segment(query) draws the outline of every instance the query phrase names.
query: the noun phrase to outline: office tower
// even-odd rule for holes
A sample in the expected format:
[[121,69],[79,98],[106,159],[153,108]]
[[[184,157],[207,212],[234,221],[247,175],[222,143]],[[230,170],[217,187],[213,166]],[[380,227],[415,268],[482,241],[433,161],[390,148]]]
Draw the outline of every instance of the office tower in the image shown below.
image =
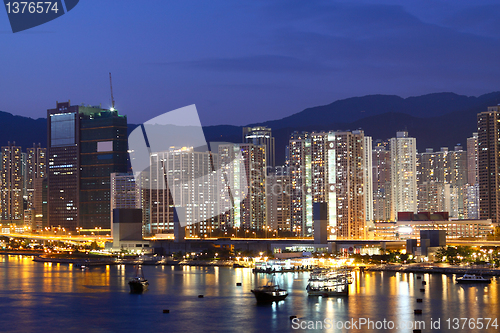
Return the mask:
[[366,180],[365,168],[367,167],[364,159],[366,155],[364,151],[365,147],[365,140],[363,131],[359,130],[351,132],[336,132],[330,133],[328,143],[328,178],[329,182],[328,186],[329,190],[328,209],[328,225],[333,238],[342,239],[361,239],[366,237],[366,205],[364,183]]
[[127,124],[126,117],[119,115],[117,111],[104,110],[99,107],[89,106],[71,106],[70,102],[56,103],[56,108],[47,110],[48,117],[48,203],[49,225],[63,227],[70,230],[74,230],[78,227],[84,232],[100,228],[106,230],[110,230],[110,173],[115,172],[127,172]]
[[277,230],[279,235],[291,232],[290,207],[290,200],[291,188],[290,177],[286,168],[282,167],[277,167],[275,172],[267,175],[266,178],[266,211],[267,225],[273,230]]
[[390,200],[391,192],[391,161],[390,150],[388,150],[389,142],[377,142],[373,148],[372,152],[373,202],[373,209],[374,215],[373,219],[376,221],[389,221],[391,217],[391,204]]
[[[239,228],[247,230],[260,230],[267,229],[266,220],[266,195],[265,191],[266,181],[265,146],[247,143],[245,144],[221,144],[218,148],[219,167],[224,173],[223,177],[219,178],[218,188],[219,194],[220,228],[227,231],[231,228]],[[242,163],[237,160],[241,153]]]
[[417,183],[416,160],[416,139],[408,137],[408,132],[397,132],[396,138],[390,138],[391,160],[391,220],[396,220],[397,212],[417,212]]
[[303,132],[301,133],[295,132],[291,134],[289,142],[289,167],[291,186],[291,198],[290,215],[292,232],[300,236],[312,236],[313,228],[312,205],[313,201],[311,188],[312,182],[311,159],[311,139],[309,133]]
[[474,185],[478,183],[478,133],[473,133],[473,136],[467,139],[467,169],[468,173],[467,177],[467,181],[469,185]]
[[13,222],[18,222],[23,220],[23,215],[24,211],[23,206],[23,188],[22,165],[22,156],[21,147],[9,142],[8,146],[4,146],[1,148],[2,152],[1,159],[1,198],[0,196],[1,219]]
[[275,139],[272,135],[272,129],[267,127],[261,126],[255,127],[243,127],[243,143],[250,143],[256,145],[261,145],[265,146],[265,156],[266,166],[269,168],[267,173],[275,167]]
[[48,132],[48,207],[48,223],[52,226],[61,226],[72,230],[76,229],[79,225],[78,219],[80,174],[79,155],[79,106],[70,106],[69,102],[57,103],[55,109],[49,109],[47,114]]
[[500,137],[499,133],[500,129],[500,106],[490,106],[486,112],[482,112],[477,115],[478,127],[478,170],[479,192],[479,215],[480,219],[491,219],[493,223],[497,223],[500,210],[500,198],[498,193],[500,186],[500,175],[499,171],[500,161]]
[[110,173],[127,173],[127,118],[116,111],[104,110],[98,107],[92,108],[87,108],[80,110],[80,201],[79,223],[81,227],[88,230],[96,228],[110,229],[111,225],[110,194]]

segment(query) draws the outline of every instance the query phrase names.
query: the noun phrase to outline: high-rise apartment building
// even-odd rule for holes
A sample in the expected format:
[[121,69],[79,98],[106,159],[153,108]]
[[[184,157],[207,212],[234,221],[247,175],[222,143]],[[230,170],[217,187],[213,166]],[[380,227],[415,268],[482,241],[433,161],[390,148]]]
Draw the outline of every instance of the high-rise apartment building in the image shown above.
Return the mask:
[[[437,209],[446,210],[451,218],[463,218],[464,206],[463,208],[464,192],[464,186],[467,180],[467,155],[460,145],[456,145],[453,151],[449,151],[448,147],[442,147],[440,151],[435,152],[430,148],[426,149],[426,152],[417,154],[417,172],[418,194],[418,211],[429,211],[433,212],[439,210],[427,210],[430,209]],[[431,195],[436,191],[440,192],[438,196]],[[429,200],[435,200],[430,203]]]
[[372,138],[368,136],[364,136],[364,143],[363,152],[364,150],[363,163],[364,163],[363,170],[364,175],[363,178],[363,182],[365,198],[365,219],[367,223],[372,224],[374,220],[373,179],[373,162],[372,147],[373,145]]
[[465,185],[463,190],[464,194],[464,219],[479,219],[479,186],[478,155],[478,133],[473,133],[473,136],[467,139],[467,184]]
[[416,139],[408,136],[408,132],[397,132],[396,138],[390,138],[391,160],[391,220],[396,220],[398,212],[417,212],[417,181],[416,158]]
[[243,143],[250,143],[256,145],[261,145],[265,146],[265,155],[266,165],[268,168],[268,174],[275,166],[275,139],[272,135],[272,129],[267,127],[261,126],[255,127],[243,127]]
[[278,167],[276,171],[267,175],[266,178],[266,212],[267,224],[272,230],[276,230],[279,232],[291,232],[290,207],[290,198],[291,188],[290,177],[286,168]]
[[[262,145],[256,145],[249,143],[242,144],[223,144],[219,145],[218,150],[219,167],[223,172],[223,177],[220,178],[218,183],[220,220],[219,227],[223,230],[227,230],[231,228],[239,228],[247,230],[262,230],[267,228],[266,219],[266,147]],[[238,160],[241,155],[241,161]]]
[[47,149],[43,148],[39,145],[37,146],[35,145],[31,148],[27,148],[27,153],[25,177],[26,179],[25,184],[26,188],[27,204],[27,209],[32,209],[34,205],[35,180],[38,178],[46,178],[47,174]]
[[478,171],[479,193],[479,219],[491,219],[493,223],[499,222],[498,215],[500,212],[500,173],[499,169],[500,165],[500,106],[490,106],[486,112],[482,112],[477,115],[478,127]]
[[23,205],[23,177],[22,154],[21,147],[9,142],[9,145],[1,147],[1,169],[0,173],[1,177],[1,194],[0,198],[1,220],[5,220],[13,222],[22,221],[24,212]]
[[290,138],[289,145],[289,160],[291,189],[290,208],[291,213],[292,229],[296,234],[303,236],[311,236],[313,231],[312,218],[312,202],[326,202],[328,210],[328,225],[329,233],[332,238],[364,238],[366,231],[366,212],[368,205],[366,198],[365,182],[371,182],[371,173],[366,173],[366,168],[371,168],[366,160],[365,145],[371,143],[369,139],[365,140],[363,131],[345,132],[332,132],[293,133]]
[[351,132],[334,132],[329,137],[328,166],[329,192],[328,210],[330,231],[336,238],[345,239],[361,239],[366,237],[366,201],[364,184],[366,180],[367,182],[365,169],[367,165],[364,160],[366,155],[364,151],[365,147],[365,139],[363,131],[360,130]]
[[182,148],[173,148],[169,151],[152,153],[150,159],[150,174],[151,184],[142,187],[143,202],[148,206],[142,208],[148,210],[149,216],[146,220],[146,233],[151,234],[170,233],[174,232],[174,214],[176,209],[181,223],[185,223],[188,236],[199,236],[203,237],[210,234],[210,228],[217,226],[218,210],[218,204],[217,179],[214,172],[213,155],[209,152],[199,152],[187,147]]
[[95,228],[110,229],[110,173],[115,172],[127,172],[126,156],[127,152],[127,122],[125,116],[120,116],[116,110],[111,111],[91,106],[71,106],[69,102],[57,103],[56,108],[47,110],[48,128],[48,220],[49,226],[58,226],[73,230],[78,227],[83,231],[90,231]]
[[291,204],[290,208],[291,228],[294,233],[301,236],[311,236],[313,231],[313,217],[312,206],[313,200],[312,191],[311,138],[309,133],[305,132],[300,133],[294,132],[290,136],[288,153],[289,151],[288,163],[290,176],[291,188],[290,200]]
[[478,133],[473,133],[473,137],[467,138],[467,181],[469,185],[476,185],[478,182]]
[[373,193],[373,217],[374,221],[389,221],[391,218],[391,161],[390,150],[388,150],[389,142],[379,142],[374,145],[372,152],[372,161]]

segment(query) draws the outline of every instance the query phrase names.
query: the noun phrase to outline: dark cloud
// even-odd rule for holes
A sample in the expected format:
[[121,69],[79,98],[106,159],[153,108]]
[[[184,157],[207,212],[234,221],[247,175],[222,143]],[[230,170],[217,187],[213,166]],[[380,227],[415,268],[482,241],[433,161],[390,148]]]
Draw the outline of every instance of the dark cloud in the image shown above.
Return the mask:
[[180,65],[186,68],[209,70],[224,72],[260,72],[271,73],[294,72],[323,73],[332,71],[333,68],[314,61],[306,61],[289,56],[269,55],[250,56],[229,58],[216,58],[179,62],[163,63],[166,65]]

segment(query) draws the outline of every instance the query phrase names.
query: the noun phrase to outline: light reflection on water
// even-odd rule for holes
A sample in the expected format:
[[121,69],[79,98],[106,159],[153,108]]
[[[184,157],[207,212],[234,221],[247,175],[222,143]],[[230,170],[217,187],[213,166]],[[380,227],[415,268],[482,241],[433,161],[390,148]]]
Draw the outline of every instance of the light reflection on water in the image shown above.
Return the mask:
[[[421,320],[429,324],[430,319],[441,319],[441,332],[457,332],[444,327],[446,318],[497,318],[499,314],[499,291],[497,278],[488,286],[468,285],[464,286],[454,283],[454,276],[423,274],[421,281],[414,273],[375,272],[355,273],[355,281],[349,288],[350,296],[346,298],[336,298],[308,297],[305,289],[310,273],[296,273],[276,274],[274,280],[289,291],[288,299],[278,303],[258,305],[249,290],[268,281],[273,277],[265,274],[253,274],[250,269],[207,267],[143,266],[144,274],[150,282],[150,290],[141,295],[129,294],[127,280],[136,274],[134,267],[121,265],[96,267],[83,271],[70,265],[32,262],[31,257],[13,256],[0,256],[0,331],[56,331],[93,332],[127,332],[131,331],[158,332],[196,331],[281,332],[293,331],[290,316],[295,314],[300,320],[321,321],[328,317],[332,322],[356,320],[368,318],[374,321],[387,319],[395,322]],[[491,328],[467,332],[498,332]],[[423,315],[415,316],[413,311],[418,308],[423,310]],[[412,332],[412,330],[394,329],[393,332]],[[329,329],[330,332],[345,332],[346,330]],[[367,332],[366,328],[348,332]],[[170,314],[163,314],[162,309],[170,309]],[[423,298],[423,303],[416,303],[416,298]],[[422,279],[428,282],[426,286],[422,286]],[[383,333],[392,330],[378,330]]]

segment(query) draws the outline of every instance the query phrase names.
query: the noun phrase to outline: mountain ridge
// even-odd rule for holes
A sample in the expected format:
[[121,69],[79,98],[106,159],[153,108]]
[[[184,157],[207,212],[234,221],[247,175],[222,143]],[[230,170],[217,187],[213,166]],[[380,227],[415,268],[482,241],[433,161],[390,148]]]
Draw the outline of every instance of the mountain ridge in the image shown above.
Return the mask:
[[[293,131],[319,131],[364,129],[365,135],[384,140],[394,137],[397,131],[407,130],[410,137],[417,137],[417,150],[422,151],[428,148],[448,147],[452,149],[457,144],[461,144],[466,150],[466,139],[477,131],[477,113],[487,110],[488,106],[498,105],[500,101],[500,92],[493,92],[475,97],[446,92],[404,98],[394,95],[369,95],[338,100],[327,105],[309,108],[281,119],[250,124],[245,126],[225,125],[204,126],[203,128],[207,142],[242,142],[242,128],[248,126],[270,126],[276,141],[276,161],[280,164],[284,162],[285,149],[290,135]],[[0,145],[6,145],[9,141],[25,148],[32,147],[33,143],[40,143],[46,148],[47,132],[47,122],[45,118],[35,119],[11,114],[0,110]],[[129,133],[138,125],[128,124]]]

